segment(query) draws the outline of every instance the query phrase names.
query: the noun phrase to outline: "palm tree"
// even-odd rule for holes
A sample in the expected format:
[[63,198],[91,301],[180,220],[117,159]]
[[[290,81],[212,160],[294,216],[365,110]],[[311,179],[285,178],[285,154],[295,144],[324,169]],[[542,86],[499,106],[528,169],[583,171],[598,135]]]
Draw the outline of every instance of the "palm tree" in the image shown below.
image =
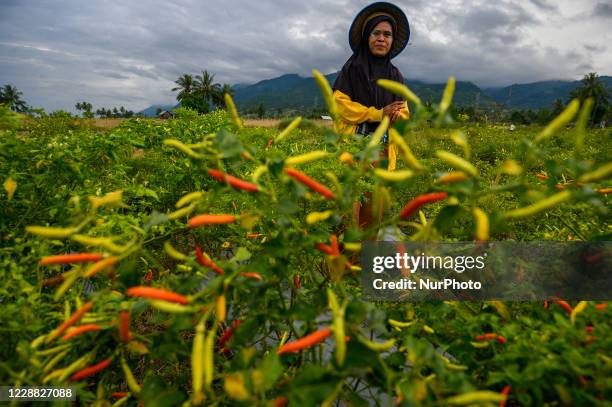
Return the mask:
[[18,91],[17,88],[10,85],[6,85],[2,88],[0,88],[0,104],[5,104],[9,106],[12,111],[19,112],[24,112],[28,111],[28,107],[26,103],[22,99],[21,101],[22,92]]
[[595,123],[601,121],[607,111],[609,104],[609,93],[604,84],[596,73],[592,72],[584,76],[584,77],[581,81],[583,85],[573,89],[570,93],[570,99],[578,98],[582,102],[588,98],[592,98],[593,102],[590,123],[591,127]]
[[226,83],[219,87],[219,91],[213,95],[212,100],[215,105],[219,107],[220,106],[224,106],[225,102],[224,101],[224,96],[226,93],[233,97],[234,91],[232,88],[229,84]]
[[177,100],[180,101],[188,95],[191,94],[196,86],[196,82],[194,80],[193,76],[189,74],[185,74],[178,78],[175,82],[178,86],[172,89],[173,92],[179,90],[179,94],[177,96]]
[[221,92],[221,85],[217,83],[214,83],[214,74],[210,74],[206,71],[202,71],[202,75],[196,75],[195,79],[197,84],[195,91],[202,99],[205,104],[208,104],[209,101],[215,102]]

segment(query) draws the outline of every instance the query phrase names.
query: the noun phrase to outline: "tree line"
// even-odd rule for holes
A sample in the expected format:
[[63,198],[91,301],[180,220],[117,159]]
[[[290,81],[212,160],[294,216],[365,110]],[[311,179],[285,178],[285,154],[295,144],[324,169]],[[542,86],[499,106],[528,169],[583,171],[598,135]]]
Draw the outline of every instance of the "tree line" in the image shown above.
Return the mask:
[[179,91],[176,98],[180,103],[181,107],[189,108],[197,111],[200,113],[207,113],[216,108],[224,108],[224,94],[234,95],[230,84],[225,84],[214,83],[214,75],[204,70],[201,75],[183,74],[175,81],[176,87],[172,88],[172,92]]
[[[568,102],[577,97],[581,102],[588,98],[593,98],[593,106],[590,119],[590,126],[609,125],[612,121],[612,107],[610,91],[596,73],[588,73],[581,81],[581,85],[571,91],[567,102],[557,98],[552,106],[538,109],[497,109],[493,111],[483,111],[470,106],[453,106],[452,111],[455,118],[462,121],[481,122],[505,122],[517,124],[546,124],[563,111]],[[210,112],[214,108],[224,108],[224,93],[234,94],[230,84],[220,84],[214,82],[214,75],[205,70],[199,75],[183,74],[175,81],[176,87],[172,88],[173,92],[178,91],[177,99],[182,107],[190,108],[200,113]],[[19,113],[44,113],[44,109],[35,109],[29,106],[22,98],[22,92],[10,85],[4,85],[0,90],[0,103]],[[75,103],[75,107],[86,118],[94,118],[96,115],[101,118],[129,118],[137,116],[134,112],[123,107],[101,108],[94,111],[91,103],[83,101]],[[276,112],[272,110],[267,110],[264,104],[259,105],[242,113],[260,118]],[[326,113],[318,108],[308,112],[292,112],[298,114],[315,117]],[[282,110],[277,109],[276,116],[282,115]]]

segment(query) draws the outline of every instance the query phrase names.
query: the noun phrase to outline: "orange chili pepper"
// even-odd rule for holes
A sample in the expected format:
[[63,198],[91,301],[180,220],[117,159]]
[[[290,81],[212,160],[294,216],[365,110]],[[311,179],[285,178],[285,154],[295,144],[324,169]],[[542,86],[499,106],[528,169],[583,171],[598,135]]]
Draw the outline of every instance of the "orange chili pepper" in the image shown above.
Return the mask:
[[93,301],[89,301],[73,314],[69,319],[64,322],[51,334],[50,339],[52,339],[58,336],[63,333],[66,329],[75,324],[82,318],[84,314],[88,312],[94,305]]
[[295,353],[300,351],[311,347],[323,341],[332,334],[331,329],[326,327],[314,332],[299,339],[285,344],[278,350],[277,354]]
[[128,289],[125,293],[129,296],[146,298],[151,299],[156,299],[170,302],[174,302],[179,303],[185,305],[189,303],[188,299],[184,296],[171,291],[150,287],[140,286],[136,286]]
[[258,185],[245,181],[233,176],[224,173],[218,170],[214,169],[209,169],[208,172],[211,176],[219,181],[228,183],[231,187],[249,192],[254,192],[258,191]]
[[93,375],[107,368],[112,363],[112,358],[108,358],[95,365],[85,368],[76,373],[69,378],[69,381],[78,381]]
[[313,191],[331,200],[335,199],[333,192],[325,186],[303,173],[292,168],[285,168],[284,172]]
[[225,224],[232,223],[236,221],[236,217],[232,215],[226,214],[202,214],[192,218],[188,220],[188,227],[193,228],[204,225],[219,224]]
[[263,280],[263,278],[259,273],[253,272],[242,272],[240,275],[246,278],[250,278],[258,280]]
[[86,332],[94,331],[98,331],[102,328],[99,325],[95,324],[87,324],[76,327],[68,333],[61,338],[64,340],[68,340],[74,337],[82,334]]
[[562,307],[570,316],[573,310],[572,306],[567,302],[562,300],[555,300],[554,302],[558,305]]
[[119,317],[120,321],[119,322],[119,336],[121,341],[125,343],[129,342],[131,338],[131,334],[129,328],[130,321],[130,317],[129,312],[124,310],[120,312]]
[[72,254],[57,255],[44,257],[40,260],[40,265],[61,264],[67,264],[87,262],[93,262],[101,260],[103,257],[103,255],[99,253],[76,253]]

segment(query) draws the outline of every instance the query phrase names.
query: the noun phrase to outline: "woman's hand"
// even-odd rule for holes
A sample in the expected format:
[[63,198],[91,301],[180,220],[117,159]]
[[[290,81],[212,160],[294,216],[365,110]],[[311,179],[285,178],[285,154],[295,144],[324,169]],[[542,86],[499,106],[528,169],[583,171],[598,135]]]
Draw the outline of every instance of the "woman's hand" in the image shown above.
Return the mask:
[[405,106],[403,101],[397,101],[388,105],[383,108],[383,116],[388,116],[391,122],[393,122],[400,118],[400,113],[401,109]]
[[383,116],[388,116],[391,121],[397,120],[398,117],[399,119],[400,111],[404,106],[404,102],[400,100],[396,102],[390,103],[387,106],[383,107]]

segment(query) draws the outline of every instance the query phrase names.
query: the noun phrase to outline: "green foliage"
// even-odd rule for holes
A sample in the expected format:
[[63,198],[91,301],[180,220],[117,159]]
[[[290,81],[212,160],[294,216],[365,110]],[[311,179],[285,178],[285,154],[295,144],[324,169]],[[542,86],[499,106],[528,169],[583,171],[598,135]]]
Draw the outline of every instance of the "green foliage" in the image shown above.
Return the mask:
[[[511,404],[540,405],[562,399],[573,405],[594,405],[610,398],[610,309],[596,309],[591,301],[574,323],[556,303],[545,309],[538,303],[433,302],[417,303],[369,303],[361,300],[358,272],[347,267],[346,262],[358,263],[359,253],[347,251],[329,257],[315,249],[315,243],[329,243],[333,233],[344,247],[375,235],[377,227],[358,231],[352,218],[353,203],[369,190],[373,195],[390,194],[382,225],[395,224],[414,239],[474,240],[474,223],[470,211],[477,206],[490,215],[492,239],[536,240],[607,239],[610,198],[595,191],[607,182],[571,183],[609,161],[609,137],[604,129],[584,131],[584,148],[576,148],[576,129],[562,130],[540,144],[532,143],[541,127],[522,128],[510,133],[505,127],[453,122],[450,112],[440,118],[437,106],[414,110],[412,120],[394,125],[425,169],[406,181],[391,183],[379,178],[371,171],[382,150],[363,139],[342,137],[328,129],[305,127],[270,145],[278,129],[234,128],[225,110],[202,115],[180,108],[175,119],[165,121],[132,119],[109,131],[84,127],[79,119],[59,113],[28,121],[20,135],[14,129],[0,132],[0,180],[10,177],[18,184],[11,200],[0,194],[0,232],[4,243],[0,249],[0,383],[39,385],[50,372],[64,369],[90,351],[94,362],[113,356],[111,367],[75,385],[81,401],[107,403],[112,392],[128,390],[119,359],[125,356],[143,390],[127,403],[168,406],[197,400],[192,391],[193,381],[193,356],[195,325],[203,320],[206,331],[215,333],[212,383],[204,389],[205,405],[266,405],[283,396],[292,405],[316,405],[337,399],[358,405],[401,398],[404,405],[444,405],[455,395],[477,390],[499,391],[509,384]],[[334,339],[296,354],[276,355],[283,334],[291,341],[333,323],[325,293],[329,287],[346,307],[343,324],[348,339],[343,365],[332,354]],[[72,338],[67,355],[46,371],[55,354],[46,354],[64,340],[33,345],[33,340],[51,332],[88,299],[96,304],[80,323],[99,323],[103,329]],[[114,267],[88,279],[82,276],[88,264],[39,266],[40,257],[86,250],[119,257]],[[125,295],[128,287],[147,284],[189,296],[188,312],[174,313],[157,309],[151,301]],[[336,198],[328,201],[284,174],[285,159],[321,149],[330,156],[298,166],[300,170],[331,189]],[[572,202],[524,220],[503,221],[502,214],[556,193],[558,183],[571,192]],[[424,207],[428,225],[396,217],[406,202],[427,191],[445,191],[454,199]],[[443,149],[470,161],[480,175],[452,184],[439,184],[439,176],[455,169],[434,153]],[[45,238],[24,232],[27,225],[79,228],[80,235],[111,239],[111,245],[86,244],[75,238]],[[187,219],[197,214],[230,214],[241,218],[239,222],[188,228]],[[258,192],[243,192],[209,176],[209,169],[217,169],[258,185]],[[130,310],[132,340],[128,345],[119,340],[117,318],[120,310]],[[192,254],[199,245],[225,273],[218,276]],[[490,332],[505,336],[507,342],[474,347],[475,336]],[[77,280],[62,295],[49,279],[74,272]],[[173,217],[178,198],[195,191],[203,191],[184,206],[192,214]],[[364,340],[379,342],[394,339],[396,344],[387,351],[373,351]],[[121,202],[92,207],[111,191],[122,191]],[[308,213],[328,211],[332,215],[312,225],[305,221]],[[241,320],[222,351],[218,340],[237,319]],[[227,303],[227,319],[222,322],[218,308],[221,295]],[[169,243],[187,259],[170,256],[163,243]],[[406,328],[394,328],[389,319],[414,322]],[[503,172],[511,158],[522,172]],[[351,152],[354,165],[344,164],[337,158]],[[163,142],[169,138],[181,143],[182,151]],[[59,386],[68,383],[56,377],[47,383]],[[261,166],[266,169],[256,181],[253,176]],[[585,329],[594,325],[593,341]],[[547,181],[534,176],[545,170]],[[444,359],[440,352],[449,352],[453,360]],[[257,272],[261,280],[243,275]]]

